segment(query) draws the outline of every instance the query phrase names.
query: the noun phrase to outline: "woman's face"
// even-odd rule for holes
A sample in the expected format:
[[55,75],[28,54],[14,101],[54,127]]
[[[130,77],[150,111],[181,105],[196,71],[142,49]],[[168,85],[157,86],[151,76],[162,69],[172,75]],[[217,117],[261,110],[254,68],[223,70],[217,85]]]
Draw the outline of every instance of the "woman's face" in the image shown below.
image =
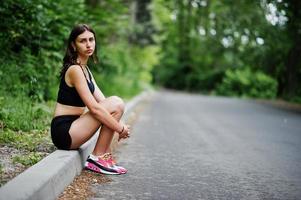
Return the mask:
[[73,46],[76,50],[79,56],[88,57],[92,55],[93,55],[95,48],[95,40],[94,35],[93,33],[86,30],[86,31],[79,35],[77,37],[75,41],[75,47]]

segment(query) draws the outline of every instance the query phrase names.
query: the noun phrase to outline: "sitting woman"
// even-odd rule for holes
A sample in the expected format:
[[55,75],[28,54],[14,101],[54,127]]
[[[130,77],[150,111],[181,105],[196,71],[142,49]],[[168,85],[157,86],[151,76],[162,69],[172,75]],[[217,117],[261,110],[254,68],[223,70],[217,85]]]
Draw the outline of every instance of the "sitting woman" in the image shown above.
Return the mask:
[[[112,157],[110,146],[113,136],[115,132],[119,133],[119,140],[124,139],[129,137],[130,127],[124,124],[120,121],[124,111],[124,104],[121,98],[114,96],[106,98],[97,85],[87,65],[89,58],[92,57],[95,63],[97,60],[97,53],[95,32],[88,26],[83,23],[74,27],[69,36],[67,49],[64,58],[60,76],[61,77],[54,117],[51,123],[51,135],[53,143],[58,149],[69,150],[78,148],[92,137],[101,126],[101,129],[95,146],[93,152],[89,155],[84,167],[97,173],[110,174],[123,174],[127,172],[126,169],[116,164]],[[88,107],[88,111],[84,108]]]

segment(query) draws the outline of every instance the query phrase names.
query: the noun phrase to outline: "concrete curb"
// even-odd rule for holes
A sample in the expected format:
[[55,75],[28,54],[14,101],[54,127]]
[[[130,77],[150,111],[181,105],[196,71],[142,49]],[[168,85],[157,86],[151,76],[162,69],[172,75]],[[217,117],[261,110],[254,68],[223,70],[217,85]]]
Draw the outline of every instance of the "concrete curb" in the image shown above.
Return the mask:
[[[0,188],[0,200],[49,200],[56,199],[64,190],[64,188],[70,184],[76,176],[80,174],[83,168],[86,159],[88,155],[93,149],[98,133],[97,133],[87,142],[81,146],[79,150],[63,151],[65,150],[57,150],[46,157],[36,164],[26,170]],[[125,112],[123,118],[126,121],[137,104],[149,95],[149,91],[145,91],[128,102],[126,104]]]

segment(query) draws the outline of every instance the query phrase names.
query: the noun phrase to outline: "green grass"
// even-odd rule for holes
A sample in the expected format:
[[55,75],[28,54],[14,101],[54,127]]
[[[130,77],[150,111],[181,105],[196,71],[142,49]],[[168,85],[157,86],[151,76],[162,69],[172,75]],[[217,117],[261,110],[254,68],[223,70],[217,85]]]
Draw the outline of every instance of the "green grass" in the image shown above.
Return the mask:
[[33,101],[29,98],[23,96],[19,97],[9,97],[11,96],[1,97],[0,95],[0,121],[2,125],[2,128],[7,128],[16,131],[23,130],[21,131],[40,130],[45,129],[46,126],[49,125],[51,119],[53,107],[54,102],[42,103],[37,103]]
[[53,113],[54,102],[47,102],[39,103],[23,96],[16,97],[8,96],[0,96],[0,145],[17,149],[22,154],[17,156],[13,156],[13,162],[17,162],[29,167],[42,159],[45,153],[49,153],[55,150],[55,148],[52,143],[50,135],[50,124]]
[[26,132],[18,131],[14,131],[9,129],[5,129],[1,131],[0,132],[0,144],[5,145],[16,148],[16,149],[20,150],[29,151],[31,152],[45,150],[48,152],[51,147],[50,146],[52,145],[49,131],[47,130],[35,130]]
[[13,163],[20,163],[25,166],[28,167],[33,165],[40,161],[44,157],[42,153],[38,152],[30,152],[30,153],[25,155],[21,155],[13,156]]

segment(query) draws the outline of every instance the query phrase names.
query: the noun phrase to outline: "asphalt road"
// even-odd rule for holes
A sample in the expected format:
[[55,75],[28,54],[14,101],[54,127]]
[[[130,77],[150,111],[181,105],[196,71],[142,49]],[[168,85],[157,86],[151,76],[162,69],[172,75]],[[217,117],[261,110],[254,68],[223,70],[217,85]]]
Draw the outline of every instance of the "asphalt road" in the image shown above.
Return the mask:
[[301,199],[301,113],[282,109],[248,100],[212,97],[167,91],[161,91],[153,98],[140,115],[133,128],[131,138],[119,149],[118,156],[119,163],[128,168],[128,175],[110,176],[113,180],[107,184],[93,186],[96,193],[94,199],[205,199]]

